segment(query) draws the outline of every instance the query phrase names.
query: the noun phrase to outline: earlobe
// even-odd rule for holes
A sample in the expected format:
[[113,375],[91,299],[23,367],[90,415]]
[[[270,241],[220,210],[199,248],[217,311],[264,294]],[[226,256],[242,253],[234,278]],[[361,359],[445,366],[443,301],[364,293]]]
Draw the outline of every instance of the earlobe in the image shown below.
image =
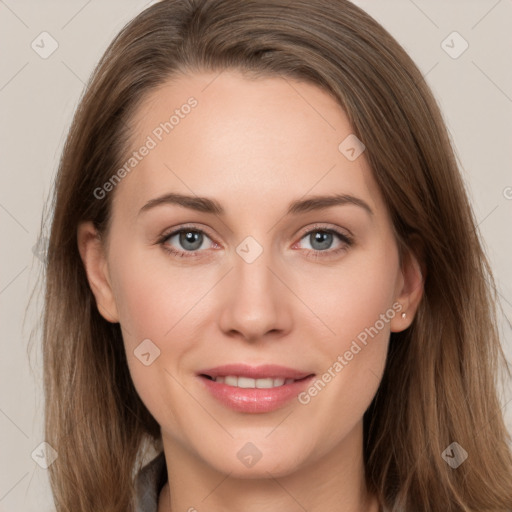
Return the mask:
[[77,240],[79,252],[86,272],[89,285],[95,297],[98,310],[103,317],[108,321],[114,323],[119,322],[117,308],[109,276],[106,256],[103,243],[97,231],[92,222],[88,221],[80,224],[77,230]]
[[408,250],[404,256],[402,264],[399,288],[398,288],[395,301],[401,305],[401,308],[397,315],[391,320],[391,332],[399,332],[404,330],[410,326],[423,296],[425,274],[426,272],[425,267],[420,262],[412,250]]

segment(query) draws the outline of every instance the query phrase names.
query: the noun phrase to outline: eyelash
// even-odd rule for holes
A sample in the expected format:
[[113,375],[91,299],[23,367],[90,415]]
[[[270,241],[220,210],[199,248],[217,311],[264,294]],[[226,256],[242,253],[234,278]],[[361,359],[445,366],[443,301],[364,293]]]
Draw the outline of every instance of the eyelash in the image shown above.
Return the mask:
[[[306,236],[316,232],[328,233],[336,235],[344,245],[336,249],[324,250],[320,250],[308,249],[306,254],[310,257],[316,258],[332,257],[346,250],[353,245],[354,241],[352,236],[340,232],[335,229],[322,226],[314,226],[313,228],[303,233],[300,238],[299,241]],[[211,239],[211,237],[203,230],[190,226],[182,226],[182,227],[161,235],[156,242],[168,253],[177,257],[186,257],[196,258],[198,253],[202,252],[201,250],[191,251],[180,251],[173,248],[164,242],[175,235],[185,232],[191,232],[200,233]]]

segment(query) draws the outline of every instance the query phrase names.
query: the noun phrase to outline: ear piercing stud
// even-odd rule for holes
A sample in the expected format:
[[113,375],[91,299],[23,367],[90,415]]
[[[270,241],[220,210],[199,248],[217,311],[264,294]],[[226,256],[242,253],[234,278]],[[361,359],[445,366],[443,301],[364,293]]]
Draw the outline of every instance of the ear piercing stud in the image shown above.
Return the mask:
[[405,312],[401,314],[401,318],[404,319],[408,316],[407,315]]

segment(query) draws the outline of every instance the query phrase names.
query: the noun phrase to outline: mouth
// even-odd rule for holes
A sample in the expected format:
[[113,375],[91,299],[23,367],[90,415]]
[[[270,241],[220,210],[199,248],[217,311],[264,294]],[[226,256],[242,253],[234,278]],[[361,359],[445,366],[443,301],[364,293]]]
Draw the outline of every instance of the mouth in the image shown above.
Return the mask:
[[255,367],[242,364],[231,364],[200,371],[197,375],[207,391],[223,405],[236,411],[248,413],[261,413],[270,412],[284,406],[300,393],[313,379],[315,374],[275,365],[266,365]]
[[206,374],[200,374],[200,376],[209,380],[232,387],[236,387],[246,389],[269,389],[283,386],[284,385],[290,384],[304,380],[313,375],[312,374],[299,379],[280,377],[258,378],[258,379],[242,376],[236,376],[232,375],[224,376],[218,376],[214,377]]

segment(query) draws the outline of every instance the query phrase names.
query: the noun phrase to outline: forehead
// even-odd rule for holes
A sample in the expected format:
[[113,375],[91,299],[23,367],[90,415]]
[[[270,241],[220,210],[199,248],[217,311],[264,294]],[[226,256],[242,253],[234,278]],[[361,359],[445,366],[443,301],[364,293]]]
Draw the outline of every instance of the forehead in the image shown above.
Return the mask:
[[377,209],[382,200],[363,153],[356,160],[347,157],[345,140],[352,141],[352,128],[345,113],[332,96],[315,85],[282,77],[249,78],[236,71],[224,71],[217,73],[197,73],[177,76],[149,93],[139,106],[131,121],[132,137],[126,160],[134,152],[138,153],[136,164],[117,188],[116,195],[121,193],[130,205],[141,207],[144,202],[164,192],[176,191],[215,197],[229,208],[246,207],[251,203],[281,205],[306,194],[345,193],[362,196]]

